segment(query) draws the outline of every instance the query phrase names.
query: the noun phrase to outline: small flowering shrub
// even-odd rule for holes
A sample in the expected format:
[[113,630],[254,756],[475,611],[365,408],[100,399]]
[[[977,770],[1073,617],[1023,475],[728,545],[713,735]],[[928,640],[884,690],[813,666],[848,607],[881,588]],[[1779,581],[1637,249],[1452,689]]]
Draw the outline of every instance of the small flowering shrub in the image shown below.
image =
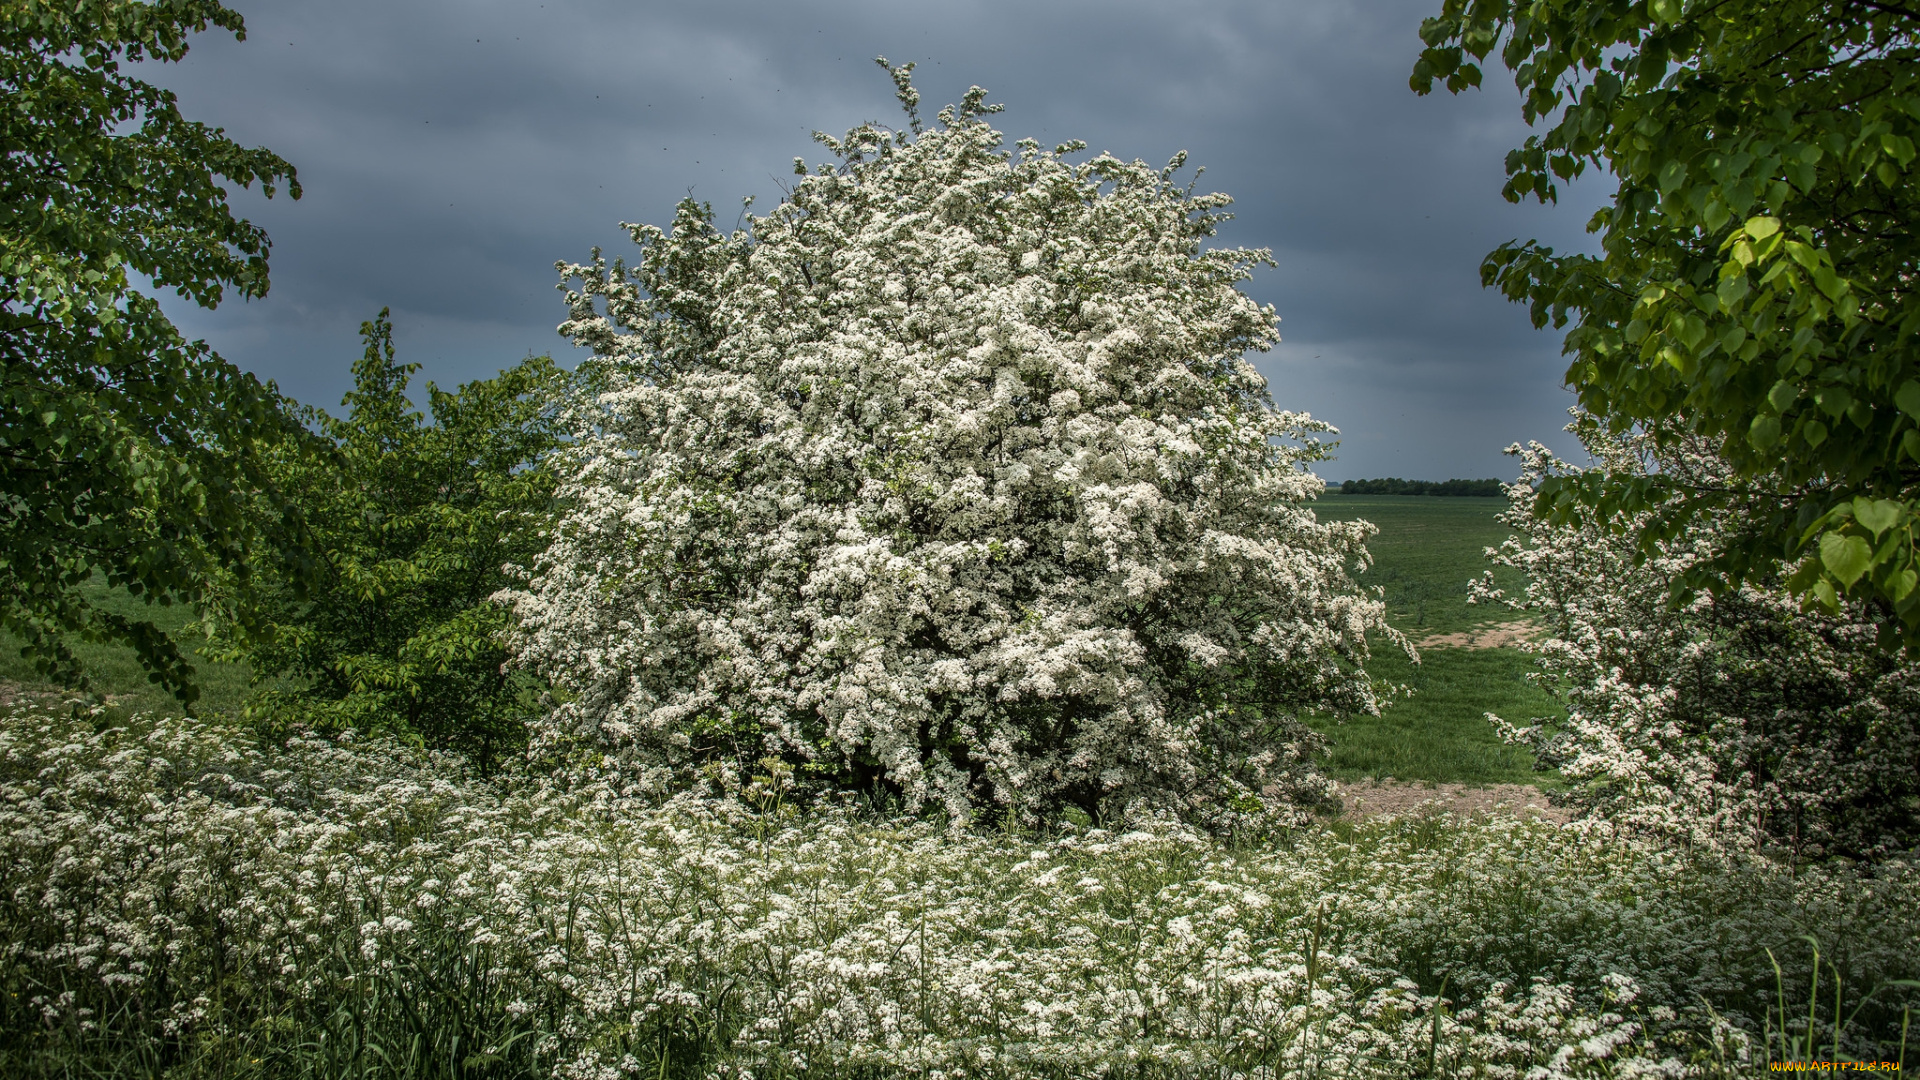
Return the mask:
[[[1525,597],[1505,597],[1488,578],[1475,587],[1478,601],[1507,603],[1545,623],[1549,636],[1534,644],[1540,680],[1568,706],[1565,720],[1528,724],[1492,719],[1572,782],[1567,798],[1610,820],[1717,847],[1782,849],[1797,858],[1878,858],[1920,845],[1920,664],[1876,645],[1876,613],[1854,602],[1828,612],[1804,609],[1782,586],[1759,583],[1674,605],[1672,583],[1718,552],[1721,536],[1738,522],[1700,518],[1685,534],[1644,555],[1635,545],[1635,522],[1586,520],[1563,527],[1532,516],[1533,488],[1543,478],[1580,472],[1537,444],[1511,449],[1523,462],[1523,476],[1507,490],[1513,506],[1503,518],[1516,534],[1491,557],[1529,575]],[[1613,476],[1655,469],[1678,482],[1708,488],[1723,480],[1725,468],[1708,448],[1688,445],[1656,454],[1646,438],[1609,438],[1584,416],[1570,427]]]
[[1499,1077],[1739,1075],[1763,1054],[1777,985],[1765,945],[1781,955],[1788,988],[1808,985],[1803,933],[1817,934],[1859,1014],[1836,1038],[1842,1054],[1891,1061],[1909,991],[1880,984],[1915,974],[1920,951],[1920,879],[1902,864],[1793,872],[1774,862],[1655,847],[1601,822],[1569,827],[1506,818],[1313,826],[1231,845],[1179,824],[1034,836],[957,833],[930,822],[873,820],[821,807],[803,815],[759,789],[760,802],[623,788],[626,769],[511,785],[463,778],[443,759],[382,744],[301,740],[261,747],[197,720],[147,720],[107,727],[96,716],[14,713],[0,719],[0,1075],[104,1075],[581,1077],[747,1076],[1391,1076]]
[[671,232],[633,224],[638,261],[565,266],[572,315],[561,330],[596,353],[604,391],[578,411],[564,517],[522,588],[502,595],[516,611],[518,659],[562,688],[546,741],[585,740],[651,766],[777,758],[831,787],[885,787],[914,808],[932,800],[958,821],[980,808],[1032,822],[1070,804],[1101,820],[1166,811],[1212,822],[1322,795],[1300,711],[1367,712],[1377,708],[1362,666],[1370,630],[1388,635],[1381,604],[1351,580],[1369,525],[1319,522],[1308,506],[1325,485],[1305,467],[1322,456],[1323,422],[1275,408],[1245,353],[1274,343],[1276,317],[1237,289],[1266,252],[1203,248],[1229,200],[1173,184],[1173,172],[1103,155],[1077,164],[1028,140],[1007,151],[977,87],[922,131],[905,67],[894,71],[912,131],[866,125],[825,143],[837,161],[806,172],[775,211],[722,235],[703,206],[683,204]]

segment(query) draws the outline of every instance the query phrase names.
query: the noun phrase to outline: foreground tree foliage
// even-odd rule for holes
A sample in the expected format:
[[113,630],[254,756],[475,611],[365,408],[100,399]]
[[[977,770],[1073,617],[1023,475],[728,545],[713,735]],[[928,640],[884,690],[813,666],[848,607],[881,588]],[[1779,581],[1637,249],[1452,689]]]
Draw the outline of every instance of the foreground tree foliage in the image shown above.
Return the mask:
[[255,707],[278,729],[295,723],[321,731],[385,732],[465,755],[484,772],[524,743],[537,689],[525,675],[508,672],[502,636],[509,613],[488,598],[509,583],[504,566],[529,560],[544,546],[556,481],[550,458],[563,437],[557,407],[571,379],[547,357],[531,358],[491,379],[469,383],[449,394],[428,383],[430,423],[405,396],[415,365],[397,363],[386,311],[377,319],[361,327],[367,346],[340,419],[313,409],[307,416],[325,447],[281,457],[273,481],[304,509],[319,567],[308,580],[281,579],[256,590],[254,619],[218,627],[228,658],[247,661],[258,676],[287,675],[298,689],[265,691]]
[[263,499],[262,448],[294,431],[277,393],[178,333],[154,299],[135,290],[141,278],[210,309],[231,290],[246,298],[266,294],[268,240],[260,229],[231,215],[223,182],[300,195],[292,166],[265,150],[249,150],[179,113],[173,94],[121,73],[122,62],[184,58],[189,34],[213,25],[244,38],[240,16],[206,0],[83,0],[61,4],[24,0],[0,6],[0,352],[0,623],[24,638],[45,673],[69,682],[82,676],[66,635],[128,643],[157,681],[188,702],[196,696],[190,664],[156,623],[117,615],[92,605],[81,588],[96,577],[158,605],[205,602],[214,577],[244,578],[253,560],[299,550],[297,517],[288,506]]
[[1595,166],[1618,182],[1617,194],[1592,219],[1601,255],[1563,255],[1533,243],[1502,245],[1483,264],[1484,280],[1530,306],[1535,324],[1571,325],[1567,379],[1584,407],[1619,433],[1638,426],[1664,448],[1706,438],[1731,466],[1718,483],[1699,486],[1665,474],[1597,470],[1546,479],[1536,509],[1568,522],[1588,511],[1637,523],[1644,554],[1709,517],[1728,530],[1712,558],[1689,566],[1677,588],[1725,590],[1786,564],[1794,592],[1836,614],[1849,599],[1869,603],[1885,645],[1920,642],[1920,351],[1920,298],[1910,286],[1916,269],[1916,141],[1920,136],[1920,7],[1869,0],[1446,0],[1440,16],[1423,24],[1424,50],[1411,81],[1424,94],[1438,81],[1455,93],[1482,81],[1477,61],[1496,51],[1523,93],[1525,119],[1549,126],[1507,157],[1507,198],[1555,199],[1559,184]]
[[907,68],[893,70],[912,130],[867,125],[825,142],[837,160],[801,177],[780,207],[731,235],[715,230],[706,208],[683,203],[672,230],[630,225],[639,261],[565,266],[573,317],[561,329],[595,352],[610,389],[578,415],[563,496],[570,510],[514,600],[520,660],[571,695],[548,724],[553,739],[586,737],[638,764],[674,767],[770,760],[810,783],[887,788],[913,805],[936,800],[958,821],[980,808],[1025,819],[1072,805],[1093,816],[1159,808],[1215,821],[1318,795],[1313,734],[1295,719],[1302,709],[1373,710],[1365,635],[1386,630],[1381,606],[1348,579],[1370,526],[1317,521],[1307,505],[1324,487],[1304,466],[1322,457],[1322,422],[1274,409],[1245,352],[1273,344],[1276,318],[1236,289],[1266,252],[1203,248],[1229,200],[1173,184],[1173,173],[1103,155],[1078,165],[1027,140],[1006,151],[978,88],[922,131]]

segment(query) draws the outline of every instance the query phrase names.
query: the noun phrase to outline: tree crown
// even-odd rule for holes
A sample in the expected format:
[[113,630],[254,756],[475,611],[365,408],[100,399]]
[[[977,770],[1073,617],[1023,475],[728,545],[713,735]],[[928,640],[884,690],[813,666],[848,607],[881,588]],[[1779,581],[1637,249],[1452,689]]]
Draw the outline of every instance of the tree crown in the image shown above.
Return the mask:
[[25,0],[0,14],[0,329],[0,622],[24,636],[50,674],[76,680],[81,674],[64,637],[73,634],[132,643],[155,679],[189,702],[195,696],[190,664],[152,620],[132,620],[94,607],[81,590],[93,577],[159,604],[206,601],[215,576],[246,574],[253,556],[301,561],[297,511],[254,494],[268,486],[258,455],[263,444],[298,435],[277,393],[180,335],[153,299],[134,288],[135,275],[211,308],[231,289],[252,298],[268,288],[266,235],[231,213],[222,181],[300,194],[293,167],[266,150],[245,148],[179,113],[173,94],[122,73],[122,61],[182,59],[191,34],[213,25],[243,37],[240,16],[207,0],[91,0],[62,4]]
[[1383,613],[1348,577],[1368,527],[1318,522],[1305,505],[1323,486],[1304,466],[1324,455],[1325,423],[1274,408],[1244,353],[1275,341],[1275,316],[1236,288],[1268,253],[1204,247],[1230,200],[1173,183],[1174,171],[1100,155],[1079,163],[1028,140],[1006,149],[979,88],[923,126],[907,68],[892,68],[908,130],[869,124],[823,142],[835,159],[800,176],[784,202],[731,235],[717,232],[706,207],[683,203],[671,231],[632,224],[639,261],[564,266],[572,317],[561,329],[597,352],[607,389],[580,409],[567,514],[516,603],[522,656],[570,693],[549,734],[585,735],[658,765],[773,759],[834,786],[888,785],[914,803],[936,799],[958,818],[981,806],[1027,815],[1074,803],[1093,814],[1158,805],[1206,815],[1235,812],[1305,791],[1315,741],[1295,716],[1302,708],[1373,709],[1360,661]]

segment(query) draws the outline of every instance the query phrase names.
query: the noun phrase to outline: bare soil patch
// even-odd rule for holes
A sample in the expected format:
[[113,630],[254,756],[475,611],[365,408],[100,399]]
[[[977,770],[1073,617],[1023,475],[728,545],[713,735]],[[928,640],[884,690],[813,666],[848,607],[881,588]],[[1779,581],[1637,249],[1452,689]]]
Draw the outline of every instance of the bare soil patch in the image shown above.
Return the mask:
[[47,694],[29,690],[20,684],[5,680],[0,680],[0,708],[7,708],[16,704],[33,705],[44,704]]
[[1415,642],[1417,648],[1454,648],[1487,649],[1511,646],[1529,639],[1541,631],[1542,627],[1530,620],[1519,620],[1455,633],[1430,635]]
[[[52,687],[32,687],[8,680],[0,680],[0,710],[17,706],[39,709],[62,707],[70,703],[83,702],[90,699],[83,692]],[[106,695],[97,699],[113,705],[120,699],[118,695]]]
[[1565,824],[1572,816],[1566,808],[1552,806],[1540,789],[1525,784],[1498,784],[1478,786],[1451,783],[1429,784],[1398,781],[1390,779],[1341,783],[1334,793],[1342,804],[1342,816],[1355,820],[1379,817],[1430,816],[1449,813],[1459,816],[1500,813],[1534,817]]

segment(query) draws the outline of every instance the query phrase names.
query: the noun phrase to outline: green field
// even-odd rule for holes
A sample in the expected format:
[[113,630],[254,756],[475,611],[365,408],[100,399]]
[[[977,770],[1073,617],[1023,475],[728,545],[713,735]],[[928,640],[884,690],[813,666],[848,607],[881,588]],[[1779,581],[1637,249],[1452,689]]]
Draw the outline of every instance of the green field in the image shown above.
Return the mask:
[[[1527,752],[1501,742],[1483,718],[1488,710],[1515,720],[1554,713],[1554,702],[1526,682],[1527,657],[1513,649],[1427,648],[1417,666],[1383,641],[1377,641],[1371,669],[1380,681],[1409,689],[1412,696],[1398,698],[1378,717],[1311,721],[1333,744],[1331,771],[1338,779],[1381,778],[1436,782],[1552,784],[1555,774],[1535,772]],[[1492,498],[1330,495],[1318,503],[1317,512],[1326,519],[1365,518],[1380,527],[1372,545],[1376,564],[1362,576],[1363,583],[1383,588],[1392,624],[1414,639],[1510,620],[1509,612],[1466,604],[1467,582],[1489,568],[1482,551],[1507,536],[1495,518],[1505,501]],[[127,709],[167,709],[172,699],[148,683],[129,649],[75,642],[92,676],[92,691]],[[197,658],[203,689],[199,713],[238,712],[250,690],[245,666],[216,663]],[[100,588],[95,596],[123,615],[153,619],[167,629],[180,629],[192,616],[185,608],[155,608]],[[20,641],[0,634],[0,680],[43,688],[30,663],[19,655]]]
[[[1467,582],[1492,568],[1483,551],[1505,540],[1509,531],[1494,518],[1506,507],[1505,499],[1468,497],[1326,495],[1314,506],[1322,520],[1364,519],[1378,526],[1379,532],[1369,545],[1376,562],[1361,578],[1369,586],[1383,587],[1393,625],[1413,636],[1451,632],[1512,618],[1506,611],[1467,604]],[[1502,571],[1501,583],[1510,587],[1521,583],[1513,571]]]
[[[1410,663],[1400,651],[1377,641],[1370,670],[1379,680],[1409,688],[1413,696],[1394,701],[1379,717],[1312,721],[1333,743],[1332,773],[1339,779],[1380,778],[1440,782],[1554,784],[1557,775],[1535,771],[1529,753],[1501,741],[1483,717],[1489,710],[1513,721],[1558,714],[1553,700],[1527,682],[1528,657],[1514,649],[1427,648],[1421,651],[1421,664]],[[1328,495],[1316,507],[1323,520],[1367,519],[1381,530],[1370,545],[1376,563],[1360,580],[1383,589],[1391,623],[1411,638],[1457,632],[1514,619],[1507,610],[1467,604],[1468,582],[1490,568],[1483,550],[1499,544],[1509,533],[1494,517],[1507,505],[1502,498]],[[1503,587],[1519,589],[1519,575],[1505,570],[1498,577]]]
[[[179,709],[171,695],[149,683],[130,647],[100,644],[77,639],[69,642],[89,674],[85,695],[133,711]],[[250,671],[246,666],[213,662],[200,655],[192,635],[181,637],[182,646],[190,652],[203,694],[193,710],[199,713],[237,713],[249,693]],[[101,585],[89,589],[92,599],[114,613],[138,620],[151,620],[168,632],[177,632],[193,621],[194,613],[185,606],[157,607]],[[21,655],[22,639],[0,631],[0,682],[19,684],[36,691],[54,689],[37,674],[31,661]]]

